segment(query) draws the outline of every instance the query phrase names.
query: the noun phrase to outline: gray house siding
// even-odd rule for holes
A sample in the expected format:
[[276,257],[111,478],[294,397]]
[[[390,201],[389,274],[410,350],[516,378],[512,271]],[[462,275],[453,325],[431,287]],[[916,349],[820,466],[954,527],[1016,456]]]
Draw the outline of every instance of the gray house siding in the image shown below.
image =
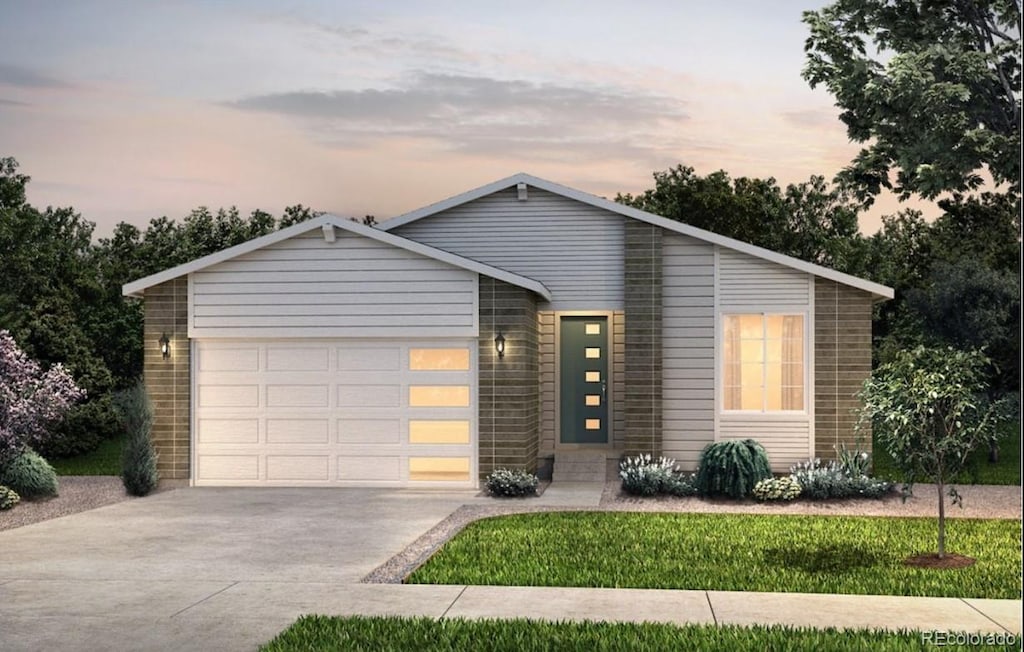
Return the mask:
[[434,259],[353,234],[338,233],[335,242],[327,242],[319,232],[293,237],[191,274],[192,309],[190,337],[241,337],[448,336],[477,336],[476,307],[477,274]]
[[623,306],[623,267],[624,223],[627,218],[530,186],[526,201],[518,200],[516,188],[500,191],[403,226],[392,233],[539,281],[552,291],[554,301],[540,304],[541,310],[621,310]]
[[675,458],[683,469],[695,469],[703,447],[715,440],[715,416],[714,385],[715,381],[714,246],[683,235],[666,232],[663,236],[663,320],[662,343],[663,354],[662,451],[664,455]]

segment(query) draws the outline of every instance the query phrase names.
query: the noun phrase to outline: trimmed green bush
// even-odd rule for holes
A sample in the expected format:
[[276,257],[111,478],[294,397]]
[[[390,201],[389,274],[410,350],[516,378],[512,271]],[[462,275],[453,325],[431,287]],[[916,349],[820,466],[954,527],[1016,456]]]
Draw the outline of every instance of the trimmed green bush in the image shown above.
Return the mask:
[[30,449],[25,450],[0,468],[0,485],[4,485],[12,489],[23,498],[30,499],[56,496],[58,492],[58,482],[56,473],[46,460]]
[[702,450],[696,480],[696,487],[701,496],[715,496],[722,495],[737,499],[749,495],[759,481],[772,477],[767,453],[759,443],[752,439],[719,441],[708,445]]
[[127,493],[137,496],[144,496],[151,492],[158,485],[157,455],[152,443],[151,436],[153,417],[153,408],[144,385],[140,382],[131,388],[120,392],[115,399],[126,435],[122,458],[122,481]]
[[96,450],[103,441],[116,438],[121,433],[121,428],[112,398],[107,394],[73,406],[62,421],[52,431],[49,437],[34,448],[45,458],[50,460],[76,457]]
[[487,477],[485,482],[488,490],[493,496],[510,497],[522,497],[536,494],[539,478],[535,475],[525,470],[501,468],[494,471]]
[[783,477],[771,478],[760,481],[755,485],[752,493],[754,498],[761,501],[791,501],[798,497],[801,493],[801,485],[791,476],[785,476]]
[[0,484],[0,511],[11,509],[20,501],[20,496],[13,490]]

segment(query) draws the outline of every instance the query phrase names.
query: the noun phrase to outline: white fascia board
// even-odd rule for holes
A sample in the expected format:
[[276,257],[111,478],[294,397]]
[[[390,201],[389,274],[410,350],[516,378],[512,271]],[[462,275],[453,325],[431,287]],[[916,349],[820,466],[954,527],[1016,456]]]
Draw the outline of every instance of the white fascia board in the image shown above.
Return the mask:
[[893,288],[789,256],[631,207],[597,196],[523,173],[520,173],[383,222],[382,229],[389,231],[409,223],[521,183],[525,183],[549,192],[685,235],[734,250],[869,292],[879,298],[891,299],[895,296]]
[[551,292],[540,282],[411,240],[337,216],[325,214],[318,217],[166,270],[124,285],[121,292],[125,296],[141,297],[145,289],[189,273],[195,272],[301,234],[328,226],[337,228],[391,245],[477,273],[487,275],[534,292],[549,302],[552,298]]

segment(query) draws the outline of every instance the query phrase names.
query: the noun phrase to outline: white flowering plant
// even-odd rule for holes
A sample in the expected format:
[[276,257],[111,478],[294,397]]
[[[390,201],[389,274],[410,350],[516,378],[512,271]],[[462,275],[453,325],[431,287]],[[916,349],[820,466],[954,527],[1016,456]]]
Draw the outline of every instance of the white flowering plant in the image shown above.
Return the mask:
[[622,489],[627,493],[643,496],[650,496],[662,493],[677,496],[691,496],[696,494],[693,475],[680,473],[674,459],[663,456],[656,458],[649,454],[642,454],[635,457],[627,457],[621,462],[619,475],[622,481]]
[[790,501],[795,499],[801,494],[802,488],[793,476],[785,476],[761,480],[753,488],[752,494],[755,499],[762,501]]

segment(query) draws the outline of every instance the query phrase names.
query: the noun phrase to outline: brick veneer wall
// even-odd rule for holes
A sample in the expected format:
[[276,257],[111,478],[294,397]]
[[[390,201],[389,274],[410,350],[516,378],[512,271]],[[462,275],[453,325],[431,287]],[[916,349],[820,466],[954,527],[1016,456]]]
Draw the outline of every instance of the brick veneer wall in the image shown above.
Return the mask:
[[[537,470],[541,408],[539,374],[539,333],[536,296],[530,291],[481,275],[479,279],[479,393],[478,397],[479,471],[481,479],[498,467],[524,468],[532,472]],[[503,359],[498,359],[494,339],[500,329],[506,340],[506,352]]]
[[872,299],[870,293],[818,277],[815,281],[815,395],[815,456],[824,459],[836,459],[835,449],[843,442],[848,448],[858,443],[862,450],[871,451],[871,434],[869,426],[859,437],[853,428],[857,418],[854,411],[861,406],[856,394],[871,371]]
[[[187,333],[187,277],[181,277],[146,289],[144,295],[144,381],[155,408],[152,438],[158,455],[157,472],[162,479],[188,479],[190,463],[190,345]],[[159,340],[164,333],[170,338],[170,359],[163,359],[159,346]]]
[[661,454],[662,439],[662,229],[636,220],[627,220],[625,231],[625,294],[624,298],[625,318],[625,350],[624,445],[627,454],[646,453]]

